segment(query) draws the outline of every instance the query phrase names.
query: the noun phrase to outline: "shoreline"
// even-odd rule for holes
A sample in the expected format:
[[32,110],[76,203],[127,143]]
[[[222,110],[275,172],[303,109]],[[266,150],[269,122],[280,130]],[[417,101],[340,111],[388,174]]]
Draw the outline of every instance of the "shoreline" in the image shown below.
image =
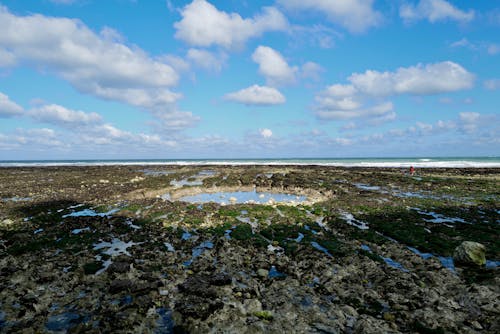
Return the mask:
[[251,161],[247,162],[227,161],[207,161],[191,162],[187,161],[165,162],[150,162],[142,161],[134,162],[130,161],[118,162],[109,162],[100,161],[96,162],[0,162],[0,168],[53,167],[94,167],[131,166],[138,167],[142,166],[146,167],[155,166],[192,167],[250,167],[254,166],[263,167],[321,167],[356,168],[369,168],[373,169],[394,168],[408,168],[412,166],[416,168],[427,169],[444,169],[448,168],[453,169],[463,169],[500,168],[500,162],[494,162],[490,163],[484,162],[453,161],[423,162],[414,162],[410,161],[404,162],[364,162],[342,163],[333,162],[329,163],[295,162],[273,162],[267,161],[263,162]]

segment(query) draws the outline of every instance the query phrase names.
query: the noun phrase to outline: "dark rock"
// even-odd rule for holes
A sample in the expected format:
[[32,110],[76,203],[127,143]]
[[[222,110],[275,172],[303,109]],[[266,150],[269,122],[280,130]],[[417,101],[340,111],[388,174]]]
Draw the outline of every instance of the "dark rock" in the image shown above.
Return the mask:
[[213,313],[219,309],[223,308],[223,303],[220,301],[213,300],[199,297],[194,295],[190,295],[180,301],[176,303],[175,307],[176,311],[177,311],[185,317],[191,317],[195,319],[199,319],[204,320]]
[[110,273],[125,273],[129,271],[130,269],[130,264],[126,262],[114,262],[108,267],[107,271]]
[[130,280],[126,279],[116,279],[111,282],[109,289],[109,292],[115,294],[113,293],[118,293],[122,291],[129,291],[133,290],[135,286],[134,284],[135,283]]

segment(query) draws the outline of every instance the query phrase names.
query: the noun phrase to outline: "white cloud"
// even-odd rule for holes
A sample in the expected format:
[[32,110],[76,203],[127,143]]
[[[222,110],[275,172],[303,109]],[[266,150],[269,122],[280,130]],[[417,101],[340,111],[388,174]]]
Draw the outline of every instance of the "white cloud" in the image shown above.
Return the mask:
[[247,88],[240,90],[236,92],[226,94],[224,98],[227,100],[236,102],[241,103],[247,105],[256,105],[265,106],[282,104],[286,102],[285,97],[276,89],[272,87],[254,85]]
[[340,1],[318,0],[277,0],[281,5],[290,10],[302,11],[305,10],[315,11],[326,15],[330,21],[341,26],[354,33],[359,33],[365,31],[370,28],[379,25],[382,20],[382,15],[373,8],[373,0],[344,0]]
[[204,69],[208,71],[219,72],[221,71],[223,66],[226,62],[227,56],[225,53],[214,54],[208,51],[199,49],[192,48],[187,51],[187,59],[191,61],[195,65]]
[[496,90],[500,90],[500,79],[488,79],[490,80],[485,80],[483,83],[484,87],[488,90],[492,90],[492,91]]
[[98,114],[93,112],[92,113],[88,113],[81,111],[71,110],[59,105],[51,104],[29,110],[28,115],[37,121],[49,123],[67,127],[73,127],[82,126],[99,123],[102,121],[102,117]]
[[462,22],[468,22],[474,19],[475,15],[474,10],[465,11],[461,10],[444,0],[420,0],[416,6],[408,3],[403,4],[400,8],[400,17],[409,22],[425,19],[432,23],[440,21],[451,20]]
[[472,88],[474,83],[474,75],[458,64],[450,61],[424,65],[420,64],[405,68],[400,68],[393,72],[381,72],[370,70],[360,74],[356,73],[352,74],[348,79],[357,90],[363,93],[374,96],[384,96],[401,94],[420,95],[428,95],[461,90]]
[[13,116],[21,115],[23,111],[23,108],[14,102],[6,95],[0,92],[0,118],[12,117]]
[[265,77],[269,85],[273,86],[294,83],[296,80],[296,74],[298,70],[297,66],[290,67],[283,56],[278,51],[266,46],[260,46],[253,52],[252,58],[259,66],[259,73]]
[[265,128],[259,131],[261,136],[266,139],[271,138],[273,136],[273,132],[269,129]]
[[121,38],[117,32],[109,28],[104,28],[100,34],[96,34],[80,21],[64,18],[49,17],[41,15],[19,16],[12,14],[4,7],[0,6],[0,25],[2,29],[0,36],[0,50],[9,50],[9,64],[13,62],[29,64],[42,71],[56,74],[70,83],[79,91],[105,99],[122,102],[154,112],[157,109],[175,111],[175,103],[181,98],[180,94],[171,91],[172,87],[177,84],[179,76],[172,67],[160,59],[153,59],[136,46],[128,46],[120,42]]
[[219,10],[210,3],[204,0],[195,0],[186,6],[181,10],[182,20],[173,24],[176,29],[175,37],[191,45],[205,47],[216,45],[229,49],[242,47],[248,39],[260,36],[267,31],[283,31],[287,29],[288,25],[287,21],[283,14],[274,7],[264,7],[261,14],[256,15],[252,18],[242,18],[238,13],[227,13]]
[[394,107],[391,102],[386,102],[366,108],[361,108],[358,105],[357,108],[343,109],[339,107],[333,107],[326,105],[319,105],[316,112],[316,116],[320,119],[327,120],[348,120],[358,118],[362,118],[371,119],[371,121],[380,122],[385,121],[394,120],[396,116],[393,111]]
[[192,127],[202,119],[190,112],[180,111],[177,110],[173,111],[166,111],[156,110],[155,115],[158,120],[158,123],[153,125],[159,129],[156,129],[162,133],[166,132],[179,131],[189,127]]
[[326,70],[318,64],[313,62],[306,62],[301,66],[300,70],[300,74],[302,78],[311,79],[315,81],[319,81],[322,73]]
[[4,50],[0,48],[0,67],[11,67],[15,65],[17,63],[16,58],[14,54],[6,50]]
[[474,81],[474,75],[469,72],[459,65],[449,61],[433,64],[424,65],[420,64],[406,68],[400,68],[393,72],[381,72],[370,70],[360,74],[355,73],[348,77],[349,84],[333,84],[315,96],[315,104],[314,108],[317,118],[325,120],[346,120],[358,118],[362,118],[372,124],[395,120],[396,116],[393,104],[387,101],[381,103],[379,98],[405,94],[414,95],[425,95],[456,91],[471,88]]

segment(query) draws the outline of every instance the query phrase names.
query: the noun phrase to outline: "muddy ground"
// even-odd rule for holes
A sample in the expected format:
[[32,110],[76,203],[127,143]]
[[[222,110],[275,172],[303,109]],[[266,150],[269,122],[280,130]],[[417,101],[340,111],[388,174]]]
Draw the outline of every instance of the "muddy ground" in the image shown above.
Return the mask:
[[[500,169],[419,169],[413,177],[404,170],[393,168],[351,168],[280,166],[95,166],[85,167],[0,168],[0,333],[17,333],[367,333],[500,333],[500,237]],[[480,268],[455,266],[451,257],[456,246],[466,240],[479,242],[486,246],[487,266]],[[189,203],[185,197],[205,194],[219,203]],[[255,197],[255,202],[240,203],[242,191]],[[282,194],[290,195],[286,204],[276,200]],[[222,192],[234,194],[221,197]]]

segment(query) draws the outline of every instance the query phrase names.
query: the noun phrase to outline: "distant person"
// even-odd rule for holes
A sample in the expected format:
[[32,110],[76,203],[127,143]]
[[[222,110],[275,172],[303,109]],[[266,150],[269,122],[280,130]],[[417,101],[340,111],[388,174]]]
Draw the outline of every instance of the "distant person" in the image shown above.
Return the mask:
[[412,176],[415,174],[415,169],[412,165],[410,168],[409,174],[410,172],[411,177]]

